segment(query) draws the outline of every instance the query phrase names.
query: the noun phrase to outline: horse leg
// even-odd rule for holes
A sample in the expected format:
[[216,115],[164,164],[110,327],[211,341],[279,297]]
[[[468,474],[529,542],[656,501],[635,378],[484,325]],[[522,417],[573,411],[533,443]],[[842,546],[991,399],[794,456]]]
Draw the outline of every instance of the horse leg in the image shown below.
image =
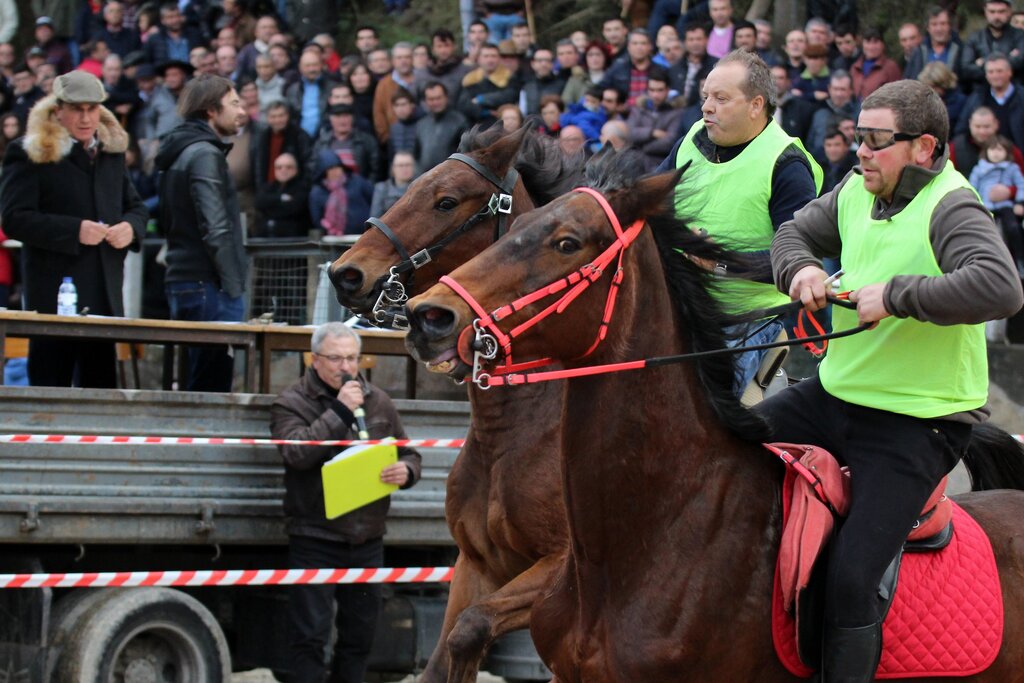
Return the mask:
[[486,650],[495,639],[506,633],[528,627],[531,608],[541,591],[547,587],[561,560],[561,555],[548,555],[494,593],[463,611],[448,637],[447,642],[450,660],[450,669],[448,683],[471,683],[475,681]]
[[417,679],[417,683],[443,683],[449,679],[450,658],[447,644],[448,637],[461,613],[481,596],[489,593],[490,589],[484,587],[484,578],[461,552],[456,561],[449,589],[449,595],[439,640],[423,672]]

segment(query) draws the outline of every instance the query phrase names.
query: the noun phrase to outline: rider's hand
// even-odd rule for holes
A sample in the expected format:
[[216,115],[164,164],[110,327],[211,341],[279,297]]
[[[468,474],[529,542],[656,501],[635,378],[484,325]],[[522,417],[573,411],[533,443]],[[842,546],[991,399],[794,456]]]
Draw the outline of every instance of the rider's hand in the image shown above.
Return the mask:
[[811,311],[816,311],[825,307],[827,290],[825,282],[828,276],[825,271],[816,266],[806,266],[797,272],[792,281],[789,291],[791,299],[801,301],[805,307]]
[[874,323],[892,315],[885,307],[884,298],[885,283],[875,283],[850,292],[849,300],[857,304],[858,319],[861,324]]

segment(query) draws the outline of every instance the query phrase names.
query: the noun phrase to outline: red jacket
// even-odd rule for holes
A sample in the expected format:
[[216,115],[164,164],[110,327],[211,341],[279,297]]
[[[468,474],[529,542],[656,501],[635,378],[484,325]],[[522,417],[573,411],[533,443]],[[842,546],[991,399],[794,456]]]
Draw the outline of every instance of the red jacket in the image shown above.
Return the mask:
[[865,60],[863,54],[855,62],[850,69],[855,97],[862,100],[884,84],[902,79],[902,71],[896,63],[884,55],[880,56],[865,77],[863,69]]

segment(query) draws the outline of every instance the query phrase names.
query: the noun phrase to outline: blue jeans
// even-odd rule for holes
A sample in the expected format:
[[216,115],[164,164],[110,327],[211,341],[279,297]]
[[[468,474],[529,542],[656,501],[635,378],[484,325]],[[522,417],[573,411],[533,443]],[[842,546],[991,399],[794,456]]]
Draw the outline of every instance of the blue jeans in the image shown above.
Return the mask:
[[[230,297],[209,282],[168,282],[165,287],[172,320],[209,322],[214,321],[241,322],[244,315],[244,297]],[[192,391],[231,392],[234,363],[227,346],[188,347],[189,370],[185,388]]]
[[[756,321],[748,324],[734,326],[726,329],[726,333],[731,337],[726,343],[731,348],[739,346],[751,346],[770,343],[774,341],[783,329],[782,323],[778,321],[771,322],[748,338],[747,335],[760,327],[765,321]],[[753,379],[762,361],[768,350],[758,350],[735,354],[736,377],[734,388],[736,395],[741,397],[745,389]]]
[[487,25],[490,35],[488,40],[492,43],[497,44],[502,40],[510,38],[512,27],[525,22],[524,18],[517,14],[502,14],[492,13],[481,20]]

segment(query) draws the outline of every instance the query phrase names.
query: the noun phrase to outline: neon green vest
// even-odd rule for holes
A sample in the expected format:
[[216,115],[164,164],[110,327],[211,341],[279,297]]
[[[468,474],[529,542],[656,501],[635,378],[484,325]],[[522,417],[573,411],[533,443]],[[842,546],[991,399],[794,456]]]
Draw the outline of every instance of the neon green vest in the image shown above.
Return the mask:
[[[700,120],[689,130],[678,150],[676,167],[692,162],[676,190],[675,204],[677,215],[685,219],[693,229],[703,228],[716,242],[742,252],[769,250],[774,233],[768,209],[771,192],[772,171],[779,156],[792,144],[797,144],[807,157],[813,172],[816,188],[820,193],[823,177],[821,169],[797,138],[789,137],[774,120],[734,159],[721,163],[713,163],[706,159],[693,142],[694,136],[705,127]],[[715,294],[731,314],[788,303],[789,298],[780,293],[773,285],[732,279],[723,279]]]
[[[981,407],[987,402],[988,382],[986,347],[983,324],[941,326],[908,318],[887,317],[873,330],[830,342],[827,357],[820,365],[819,375],[824,388],[833,395],[851,403],[921,418],[940,417]],[[930,219],[937,205],[950,191],[971,186],[947,161],[945,168],[900,212],[890,220],[873,220],[870,213],[875,197],[864,188],[863,176],[854,174],[838,194],[838,223],[842,242],[843,288],[853,290],[870,284],[887,282],[895,275],[942,276],[930,242]],[[858,325],[856,312],[833,306],[833,326],[837,331]]]

